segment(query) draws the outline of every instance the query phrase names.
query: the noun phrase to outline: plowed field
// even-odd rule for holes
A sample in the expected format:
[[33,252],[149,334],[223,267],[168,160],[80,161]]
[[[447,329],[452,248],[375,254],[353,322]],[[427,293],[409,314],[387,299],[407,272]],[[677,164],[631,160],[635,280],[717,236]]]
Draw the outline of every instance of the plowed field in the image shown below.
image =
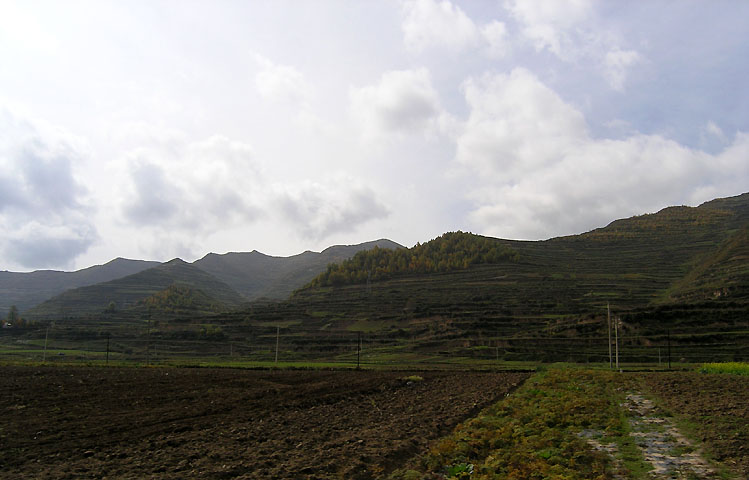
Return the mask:
[[403,372],[329,371],[256,371],[221,369],[1,367],[0,372],[0,476],[5,479],[20,478],[62,479],[67,478],[210,478],[371,479],[396,468],[462,421],[524,382],[527,373],[419,373],[423,381],[407,381]]
[[648,389],[659,398],[659,402],[673,413],[689,422],[688,428],[702,443],[710,455],[744,478],[749,478],[749,380],[746,376],[722,374],[702,374],[694,372],[675,372],[671,373],[645,374],[640,375]]

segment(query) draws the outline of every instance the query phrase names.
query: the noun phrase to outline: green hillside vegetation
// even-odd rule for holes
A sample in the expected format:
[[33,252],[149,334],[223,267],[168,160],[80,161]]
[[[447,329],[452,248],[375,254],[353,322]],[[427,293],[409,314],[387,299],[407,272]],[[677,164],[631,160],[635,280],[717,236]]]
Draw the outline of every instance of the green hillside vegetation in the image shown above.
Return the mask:
[[697,299],[716,298],[726,296],[735,299],[749,300],[749,227],[744,227],[731,235],[719,245],[717,249],[699,257],[694,263],[693,267],[684,278],[676,282],[668,292],[668,298],[672,300],[685,301],[693,301]]
[[395,250],[376,247],[370,250],[358,252],[354,257],[339,264],[331,264],[326,271],[315,278],[308,284],[307,288],[360,283],[368,281],[379,281],[405,274],[426,274],[465,269],[473,265],[488,264],[517,260],[518,254],[504,242],[500,240],[457,231],[448,233],[423,244],[418,244],[412,248]]
[[179,259],[174,260],[123,278],[67,291],[47,301],[28,311],[25,316],[35,318],[65,318],[97,314],[113,309],[120,312],[130,309],[151,296],[163,291],[176,283],[195,288],[216,301],[225,309],[237,308],[245,299],[228,285],[200,269]]
[[[135,351],[142,348],[144,331],[161,340],[160,352],[195,355],[203,351],[240,352],[251,360],[272,361],[278,343],[280,361],[356,361],[356,341],[363,336],[362,361],[385,363],[392,361],[444,362],[503,361],[549,361],[608,362],[607,306],[618,325],[622,361],[659,363],[667,354],[685,362],[746,361],[749,357],[749,261],[749,193],[735,197],[711,201],[697,207],[670,207],[656,213],[619,220],[591,232],[541,241],[500,240],[462,232],[449,233],[414,248],[391,250],[375,248],[332,266],[284,301],[258,300],[241,305],[242,297],[230,286],[198,268],[178,261],[115,281],[75,290],[44,304],[46,319],[68,318],[71,312],[84,312],[88,323],[69,323],[69,331],[55,326],[57,336],[73,343],[104,322],[119,330],[121,344]],[[201,315],[184,314],[183,319],[169,310],[190,299],[198,303]],[[175,342],[188,330],[203,340],[211,326],[212,345]],[[116,301],[116,312],[100,317],[110,301]],[[213,299],[227,310],[218,313],[207,307]],[[192,290],[163,292],[173,285],[189,285]],[[153,296],[154,308],[149,313],[144,300]],[[170,268],[183,272],[179,275],[168,274]]]
[[[288,325],[287,334],[294,336],[295,350],[324,340],[329,345],[334,332],[363,332],[380,342],[401,342],[408,351],[444,357],[493,357],[508,360],[534,359],[588,361],[608,360],[606,321],[607,304],[621,320],[622,347],[629,361],[658,359],[669,341],[678,357],[704,362],[712,358],[737,359],[749,357],[749,304],[747,300],[746,259],[749,194],[717,200],[695,207],[673,207],[651,214],[620,220],[588,233],[542,241],[518,241],[498,240],[457,232],[404,251],[362,253],[338,266],[333,266],[286,302],[254,305],[252,309],[218,318],[227,333],[238,319],[253,325]],[[458,253],[450,264],[450,245],[483,246]],[[489,247],[497,246],[497,257],[475,255]]]
[[162,316],[166,314],[177,316],[183,315],[188,316],[198,314],[208,314],[226,311],[226,307],[202,291],[185,284],[173,284],[164,290],[160,291],[141,301],[134,308],[138,310],[146,310],[149,314]]

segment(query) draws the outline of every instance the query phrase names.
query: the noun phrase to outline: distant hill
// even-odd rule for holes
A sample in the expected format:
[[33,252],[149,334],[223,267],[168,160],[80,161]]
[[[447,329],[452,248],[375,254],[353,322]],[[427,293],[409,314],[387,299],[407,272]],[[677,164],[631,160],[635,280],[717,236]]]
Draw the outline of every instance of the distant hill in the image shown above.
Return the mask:
[[353,256],[358,252],[375,248],[396,250],[404,247],[390,240],[383,239],[355,245],[332,246],[319,253],[309,251],[290,257],[279,257],[269,256],[256,251],[245,253],[227,253],[222,255],[211,253],[192,264],[225,282],[249,300],[262,298],[281,299],[287,298],[292,292],[310,281],[326,269],[329,264],[341,262]]
[[22,313],[32,307],[67,290],[79,287],[105,282],[133,274],[158,265],[158,262],[117,258],[105,264],[95,266],[72,272],[67,272],[48,270],[43,270],[26,273],[9,272],[5,271],[0,272],[0,318],[4,318],[10,305],[16,305]]
[[98,314],[110,309],[110,303],[114,301],[114,310],[121,311],[136,307],[144,300],[175,285],[185,285],[201,292],[201,296],[209,298],[225,309],[235,308],[243,302],[244,298],[228,285],[202,270],[178,258],[168,262],[119,279],[67,291],[29,310],[25,315],[30,318],[44,318],[76,316]]
[[[209,254],[192,264],[222,281],[241,294],[244,300],[263,298],[278,300],[288,297],[294,290],[302,286],[324,270],[328,264],[349,258],[359,251],[376,247],[390,249],[404,248],[397,243],[385,239],[354,245],[332,246],[319,253],[309,251],[290,257],[279,257],[269,256],[256,251],[245,253]],[[158,262],[117,258],[105,264],[73,272],[49,271],[39,271],[28,273],[0,272],[0,318],[4,318],[10,305],[16,305],[23,315],[34,306],[40,305],[31,315],[51,315],[51,309],[60,299],[44,306],[40,304],[66,291],[108,282],[152,268],[162,264]],[[98,309],[106,299],[94,299],[95,292],[110,292],[110,285],[99,288],[71,293],[63,297],[77,306],[56,305],[57,311],[72,311],[79,309],[85,312]],[[83,308],[83,303],[92,301],[96,306]],[[90,300],[72,300],[82,294]],[[136,277],[133,281],[139,281],[141,277]],[[237,304],[234,300],[231,305]]]
[[[286,301],[275,305],[254,304],[251,310],[225,316],[224,326],[250,315],[258,326],[295,319],[294,335],[306,335],[311,345],[335,332],[366,331],[384,338],[405,338],[424,349],[438,349],[443,353],[461,350],[467,345],[483,348],[500,345],[508,352],[504,358],[539,358],[560,359],[602,355],[607,305],[623,319],[622,335],[626,335],[630,352],[656,345],[665,345],[668,330],[676,335],[671,341],[703,347],[681,355],[725,355],[717,358],[743,358],[749,354],[749,335],[746,331],[749,303],[749,193],[734,197],[707,202],[697,207],[670,207],[655,213],[618,220],[591,232],[541,241],[512,241],[456,232],[396,253],[374,251],[360,254],[338,266],[329,268]],[[580,338],[579,346],[570,347],[569,339]],[[564,339],[567,343],[553,344],[555,338]]]
[[[281,337],[286,357],[295,359],[336,358],[352,360],[352,345],[364,345],[365,355],[380,361],[419,359],[439,364],[450,359],[521,360],[608,362],[608,306],[617,325],[622,351],[628,362],[661,362],[661,354],[690,361],[746,361],[749,357],[749,193],[733,197],[713,200],[697,207],[675,206],[654,213],[616,220],[591,232],[539,241],[507,240],[454,231],[408,249],[388,241],[328,249],[318,254],[308,252],[289,258],[270,257],[256,252],[207,256],[191,265],[178,260],[122,278],[65,292],[30,311],[41,317],[55,319],[79,315],[79,322],[69,322],[67,331],[58,323],[55,335],[71,342],[96,336],[107,327],[123,344],[142,345],[144,330],[160,339],[163,351],[224,352],[240,345],[244,355],[267,360]],[[39,340],[45,336],[44,322],[34,325],[11,333]],[[177,344],[179,339],[192,339],[198,343]]]

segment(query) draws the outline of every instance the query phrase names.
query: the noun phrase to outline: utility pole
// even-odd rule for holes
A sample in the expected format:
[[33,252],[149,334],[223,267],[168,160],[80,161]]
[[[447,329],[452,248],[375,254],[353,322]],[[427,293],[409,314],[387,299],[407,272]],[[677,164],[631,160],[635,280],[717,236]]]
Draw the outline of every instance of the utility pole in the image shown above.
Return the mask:
[[107,338],[106,357],[106,364],[108,364],[110,348],[110,341],[111,333],[108,333]]
[[619,317],[615,317],[614,321],[615,329],[615,337],[616,359],[616,370],[619,370],[619,350],[618,339],[618,335]]
[[46,360],[46,355],[48,338],[49,325],[46,329],[45,334],[45,339],[43,357],[43,364]]
[[151,322],[150,313],[148,317],[147,330],[147,339],[146,360],[146,366],[150,365],[150,328]]
[[275,355],[275,362],[277,365],[278,361],[279,341],[280,331],[280,326],[277,326],[276,344]]
[[360,368],[360,356],[362,343],[361,342],[361,332],[358,332],[358,337],[357,356],[357,370],[361,369]]
[[612,363],[612,358],[611,335],[611,322],[610,305],[611,304],[607,303],[607,308],[608,330],[608,350],[609,356],[610,370],[613,366]]
[[670,334],[670,330],[671,329],[667,330],[667,346],[668,366],[669,371],[671,368],[671,353]]

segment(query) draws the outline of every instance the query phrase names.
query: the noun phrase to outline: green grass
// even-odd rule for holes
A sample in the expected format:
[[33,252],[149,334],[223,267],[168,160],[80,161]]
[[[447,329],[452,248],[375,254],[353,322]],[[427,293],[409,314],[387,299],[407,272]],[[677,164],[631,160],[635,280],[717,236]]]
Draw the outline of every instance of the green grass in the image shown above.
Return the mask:
[[749,375],[749,363],[741,362],[726,362],[724,363],[704,363],[699,369],[699,373],[722,373],[740,375]]
[[[537,373],[517,391],[457,428],[453,433],[434,444],[428,453],[412,464],[410,469],[395,471],[390,479],[429,478],[451,478],[498,479],[533,478],[596,479],[609,478],[616,470],[634,479],[647,478],[648,467],[629,434],[628,420],[620,405],[624,397],[623,380],[613,372],[573,369],[554,366]],[[620,466],[614,465],[606,454],[595,450],[583,437],[582,431],[598,432],[600,443],[617,443]],[[473,473],[469,476],[460,476],[470,464]]]

